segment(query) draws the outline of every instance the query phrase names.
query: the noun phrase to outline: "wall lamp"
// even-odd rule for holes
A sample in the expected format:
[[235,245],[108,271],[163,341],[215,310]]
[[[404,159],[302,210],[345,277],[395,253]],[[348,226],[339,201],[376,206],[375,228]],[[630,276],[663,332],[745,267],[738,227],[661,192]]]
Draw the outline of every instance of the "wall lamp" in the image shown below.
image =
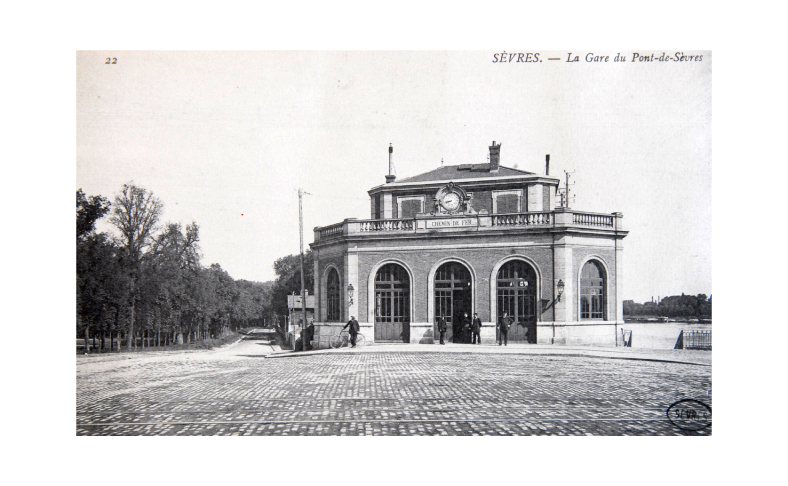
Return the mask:
[[561,299],[561,296],[563,293],[565,285],[561,279],[560,278],[557,284],[557,293],[558,291],[557,297],[557,299],[560,303]]
[[354,288],[352,284],[349,284],[347,288],[348,295],[349,301],[349,305],[353,305],[354,301],[353,299],[354,297]]

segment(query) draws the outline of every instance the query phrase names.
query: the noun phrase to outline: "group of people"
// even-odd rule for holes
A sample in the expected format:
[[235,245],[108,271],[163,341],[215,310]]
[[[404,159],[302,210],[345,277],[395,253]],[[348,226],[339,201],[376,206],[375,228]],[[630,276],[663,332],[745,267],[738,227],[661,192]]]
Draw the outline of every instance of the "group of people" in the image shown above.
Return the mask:
[[[470,340],[471,344],[481,344],[480,332],[482,323],[476,312],[473,318],[474,319],[470,320],[467,312],[463,314],[461,322],[460,334],[470,333],[471,337]],[[513,321],[506,312],[500,317],[497,327],[498,345],[508,345],[508,332],[511,327]],[[356,348],[356,342],[360,327],[354,315],[342,329],[348,329],[350,344],[352,348]],[[437,317],[436,320],[441,345],[445,345],[445,336],[447,329],[447,322],[441,317]],[[461,335],[460,339],[464,339]]]
[[[464,313],[459,324],[454,330],[455,342],[466,342],[470,341],[471,344],[481,344],[480,332],[482,325],[477,313],[474,313],[474,318],[470,320],[467,313]],[[500,319],[497,326],[498,334],[498,345],[508,345],[508,332],[512,324],[512,319],[505,313]],[[444,318],[437,316],[436,321],[441,345],[445,345],[445,336],[447,329],[447,324]],[[470,334],[470,339],[466,339],[469,332]]]

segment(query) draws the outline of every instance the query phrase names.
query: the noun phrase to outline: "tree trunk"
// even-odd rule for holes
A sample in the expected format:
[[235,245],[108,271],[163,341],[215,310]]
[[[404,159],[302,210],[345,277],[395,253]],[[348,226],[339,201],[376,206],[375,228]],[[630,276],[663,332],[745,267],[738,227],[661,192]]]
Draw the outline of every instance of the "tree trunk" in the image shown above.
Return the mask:
[[89,329],[86,324],[85,331],[85,353],[88,354],[89,354]]
[[133,339],[134,333],[134,326],[135,306],[134,285],[134,281],[132,277],[131,284],[131,296],[130,317],[128,329],[128,335],[130,339],[127,345],[127,349],[131,350],[132,346],[131,343],[131,339]]

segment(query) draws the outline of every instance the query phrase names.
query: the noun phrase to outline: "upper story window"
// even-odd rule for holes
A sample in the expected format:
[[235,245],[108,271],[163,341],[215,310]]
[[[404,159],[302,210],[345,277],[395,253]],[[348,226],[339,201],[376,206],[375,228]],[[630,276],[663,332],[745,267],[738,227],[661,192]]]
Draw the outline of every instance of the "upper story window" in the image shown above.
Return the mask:
[[513,190],[508,190],[492,191],[493,207],[493,213],[497,214],[516,213],[523,212],[523,192],[520,188]]
[[419,196],[413,196],[397,197],[398,219],[409,219],[413,218],[418,214],[424,212],[425,196],[421,195]]

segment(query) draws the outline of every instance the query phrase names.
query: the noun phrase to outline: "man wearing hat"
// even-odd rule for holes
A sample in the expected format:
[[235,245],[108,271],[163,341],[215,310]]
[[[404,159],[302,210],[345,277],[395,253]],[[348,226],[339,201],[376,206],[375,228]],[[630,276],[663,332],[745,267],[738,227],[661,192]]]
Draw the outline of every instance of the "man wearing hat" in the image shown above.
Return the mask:
[[481,321],[478,317],[478,313],[474,313],[474,317],[471,325],[472,339],[472,344],[481,344],[480,334],[480,330],[482,325]]
[[355,317],[356,316],[351,316],[350,321],[342,328],[344,329],[349,328],[350,343],[352,348],[356,348],[356,343],[357,335],[359,331],[359,324]]
[[436,318],[437,324],[437,329],[439,333],[440,339],[440,344],[443,345],[445,344],[444,337],[445,339],[445,334],[447,329],[447,325],[445,321],[442,317],[438,317]]

